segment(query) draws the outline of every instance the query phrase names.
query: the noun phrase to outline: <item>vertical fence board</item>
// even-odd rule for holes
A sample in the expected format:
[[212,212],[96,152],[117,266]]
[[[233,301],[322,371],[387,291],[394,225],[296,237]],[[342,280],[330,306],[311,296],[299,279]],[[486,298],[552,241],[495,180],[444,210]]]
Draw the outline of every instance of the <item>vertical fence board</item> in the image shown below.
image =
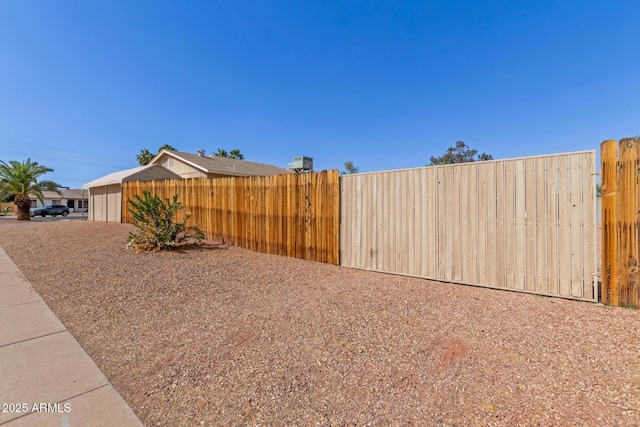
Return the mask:
[[384,190],[384,176],[380,174],[376,174],[375,177],[376,205],[376,223],[374,232],[376,233],[376,242],[375,246],[376,256],[375,268],[380,271],[384,271],[384,258],[386,243],[384,239],[385,216],[385,212],[384,208],[385,204],[384,197],[385,197]]
[[465,276],[464,281],[468,283],[477,283],[481,282],[479,278],[479,271],[484,270],[485,264],[478,265],[478,255],[480,251],[484,251],[484,244],[480,250],[479,234],[480,236],[480,216],[478,196],[478,180],[479,164],[474,164],[469,173],[467,178],[468,194],[468,207],[469,229],[468,233],[469,245],[469,252],[466,256],[468,259],[468,269]]
[[423,248],[425,248],[425,243],[422,239],[422,228],[423,224],[422,217],[423,206],[422,191],[422,187],[423,183],[421,177],[422,169],[414,169],[411,178],[413,182],[413,194],[415,206],[414,215],[414,237],[415,243],[413,256],[415,261],[414,268],[414,275],[421,276],[423,271],[423,266],[425,262],[423,259]]
[[558,163],[558,187],[560,196],[558,199],[558,253],[559,259],[564,261],[559,263],[559,295],[564,296],[571,296],[571,275],[570,216],[568,167],[569,165],[567,155],[559,156]]
[[638,221],[638,145],[635,138],[627,138],[620,141],[619,148],[620,167],[619,172],[619,253],[617,258],[619,262],[619,304],[625,306],[638,306],[638,255],[637,251],[638,237],[637,225]]
[[446,218],[447,214],[446,209],[447,208],[446,195],[447,188],[446,186],[444,172],[446,168],[435,166],[436,186],[436,191],[434,197],[435,201],[434,205],[435,223],[434,232],[435,230],[437,244],[435,246],[437,254],[436,259],[436,273],[434,278],[438,280],[445,280],[445,273],[447,233],[446,226],[447,225]]
[[619,195],[618,172],[618,143],[614,140],[608,140],[601,143],[602,182],[602,275],[601,298],[602,302],[613,306],[619,306],[619,282],[618,259],[618,199]]
[[471,222],[476,218],[470,217],[469,194],[471,192],[469,179],[474,165],[470,165],[473,167],[466,168],[462,167],[458,168],[460,173],[459,190],[459,224],[458,226],[460,234],[458,246],[456,250],[457,256],[456,262],[459,266],[459,275],[457,280],[463,282],[468,282],[468,275],[471,269],[470,262],[470,257],[471,253],[470,246],[470,236],[472,232],[472,226]]
[[401,271],[401,264],[400,259],[403,247],[402,244],[401,227],[402,227],[400,219],[403,212],[403,208],[401,205],[401,186],[398,175],[398,172],[393,172],[389,175],[392,205],[390,213],[390,217],[393,218],[390,229],[392,246],[390,251],[391,265],[391,271],[396,272]]
[[438,250],[439,244],[437,226],[438,222],[437,209],[437,198],[438,185],[437,172],[436,168],[427,168],[423,174],[423,194],[426,198],[427,208],[425,211],[426,217],[423,212],[423,218],[426,218],[427,227],[423,225],[423,239],[427,248],[426,255],[427,259],[428,273],[425,277],[437,277],[438,269],[438,260],[439,254]]
[[506,201],[505,170],[506,162],[496,163],[496,232],[495,236],[496,240],[496,286],[503,288],[507,287],[506,265],[509,253],[506,243],[507,226],[506,221],[507,208]]
[[404,219],[405,212],[407,207],[404,201],[404,187],[402,178],[402,174],[400,171],[394,172],[395,192],[396,199],[395,204],[397,215],[395,223],[395,239],[396,243],[395,262],[394,272],[403,272],[403,262],[406,263],[406,249],[405,242],[406,236],[403,235],[403,229],[406,225]]
[[548,253],[548,237],[549,224],[547,212],[547,158],[535,158],[535,180],[536,184],[535,193],[535,231],[536,247],[535,258],[536,262],[535,271],[535,292],[540,293],[547,293],[548,285],[547,267]]
[[524,179],[525,191],[524,221],[525,235],[525,281],[525,287],[527,291],[535,292],[537,279],[536,270],[536,261],[539,257],[537,248],[536,233],[536,220],[537,216],[536,195],[536,159],[525,159],[525,175]]
[[448,231],[453,237],[448,248],[448,254],[447,261],[450,266],[449,280],[458,281],[462,281],[461,244],[462,225],[461,222],[461,201],[463,190],[461,184],[461,175],[462,167],[457,165],[452,168],[452,187],[447,196],[451,204],[451,226]]
[[356,220],[354,224],[354,238],[353,245],[356,250],[354,255],[355,255],[354,263],[357,265],[362,265],[362,244],[361,240],[362,230],[362,209],[361,205],[363,196],[362,193],[361,180],[360,176],[355,176],[353,180],[353,185],[355,186],[354,193],[356,196],[353,207],[354,211],[353,215]]
[[327,235],[329,241],[327,247],[329,248],[328,257],[328,262],[332,264],[340,264],[339,253],[339,244],[340,240],[338,224],[338,217],[340,198],[339,192],[340,190],[339,185],[338,170],[334,171],[330,171],[327,175],[327,190],[330,203],[331,213],[327,215],[328,230]]
[[490,163],[484,162],[480,162],[477,167],[477,182],[476,186],[477,196],[477,237],[475,261],[476,270],[476,282],[481,283],[489,283],[487,278],[489,273],[489,258],[487,242],[488,233],[487,232],[488,226],[487,222],[488,218],[488,203],[489,205],[488,195],[487,170]]
[[502,163],[492,162],[487,164],[487,168],[486,178],[487,182],[486,189],[487,193],[486,198],[486,221],[485,225],[486,229],[486,258],[487,270],[486,281],[482,283],[491,284],[494,286],[499,286],[498,279],[498,262],[499,258],[502,254],[498,252],[497,245],[498,238],[497,225],[497,185],[496,170],[497,166]]
[[558,235],[558,165],[558,157],[550,157],[548,160],[547,181],[548,185],[547,190],[547,215],[549,222],[549,229],[547,250],[548,260],[548,282],[549,286],[546,293],[553,295],[558,295],[560,287],[559,282]]
[[526,254],[526,227],[525,223],[526,219],[526,190],[524,165],[524,160],[514,160],[514,219],[514,226],[515,236],[514,243],[515,255],[514,288],[518,290],[525,290],[525,283],[527,271]]
[[515,160],[505,161],[504,182],[504,195],[505,203],[504,214],[505,222],[504,235],[506,256],[505,267],[505,286],[509,289],[515,289],[516,283],[516,268],[518,255],[516,249],[516,219],[515,215],[516,211],[516,196],[515,191],[516,183]]
[[352,227],[354,223],[351,212],[351,203],[355,200],[354,195],[350,188],[352,180],[340,177],[341,205],[340,214],[341,218],[340,222],[341,248],[341,262],[343,266],[355,267],[351,257],[354,251],[347,249],[352,247],[351,237],[352,235]]
[[390,220],[394,203],[392,198],[393,192],[392,192],[390,175],[388,172],[380,175],[381,181],[380,185],[383,196],[383,202],[382,217],[383,221],[382,225],[383,231],[382,236],[382,240],[384,243],[382,246],[382,257],[383,271],[392,271],[392,252],[395,245],[394,235],[392,232],[391,228],[393,224]]
[[368,197],[371,199],[368,207],[368,217],[369,221],[367,231],[368,242],[367,249],[367,262],[366,264],[368,269],[375,269],[377,262],[377,217],[378,213],[377,208],[377,200],[378,196],[376,183],[377,179],[377,175],[368,175]]
[[406,237],[406,269],[403,271],[407,271],[411,275],[415,275],[415,267],[416,263],[415,256],[416,244],[419,243],[415,237],[415,215],[416,211],[415,188],[416,183],[412,171],[404,171],[403,176],[404,174],[405,189],[404,193],[406,198],[406,203],[407,209],[405,213],[405,227],[403,227],[403,233]]
[[590,280],[581,276],[584,270],[582,265],[583,257],[582,247],[587,243],[582,240],[582,213],[585,209],[582,205],[582,173],[581,175],[582,160],[580,155],[571,155],[569,158],[570,165],[569,169],[570,189],[569,198],[570,210],[570,269],[571,297],[583,298],[584,280]]
[[596,200],[595,169],[595,156],[591,153],[582,153],[582,207],[582,229],[581,231],[583,243],[582,248],[582,255],[583,277],[584,283],[583,296],[588,299],[598,299],[597,291],[594,286],[597,280],[596,251],[596,208],[592,206],[593,201]]

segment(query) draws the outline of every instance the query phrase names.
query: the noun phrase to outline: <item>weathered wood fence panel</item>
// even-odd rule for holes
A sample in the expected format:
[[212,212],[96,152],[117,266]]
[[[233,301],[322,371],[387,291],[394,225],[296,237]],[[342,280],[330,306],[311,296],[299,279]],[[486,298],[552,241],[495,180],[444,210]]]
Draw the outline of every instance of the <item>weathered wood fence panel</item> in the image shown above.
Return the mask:
[[597,300],[596,284],[596,227],[595,151],[442,166],[405,170],[341,176],[341,265],[350,267],[422,277],[431,279],[592,301]]
[[179,194],[179,200],[185,207],[178,219],[184,218],[184,212],[191,212],[191,221],[199,222],[208,239],[267,253],[281,255],[334,264],[339,264],[339,179],[337,170],[328,171],[258,177],[235,177],[210,179],[202,178],[123,183],[123,197],[122,222],[131,223],[131,217],[126,201],[147,190],[164,198],[172,198],[174,194]]
[[640,211],[638,175],[640,171],[638,150],[639,142],[637,138],[626,138],[618,142],[614,140],[604,141],[601,145],[602,177],[602,303],[615,306],[640,307],[640,289],[638,279],[639,227]]
[[3,202],[1,203],[0,204],[0,211],[5,211],[9,207],[8,212],[14,212],[15,214],[16,210],[15,203],[13,202]]

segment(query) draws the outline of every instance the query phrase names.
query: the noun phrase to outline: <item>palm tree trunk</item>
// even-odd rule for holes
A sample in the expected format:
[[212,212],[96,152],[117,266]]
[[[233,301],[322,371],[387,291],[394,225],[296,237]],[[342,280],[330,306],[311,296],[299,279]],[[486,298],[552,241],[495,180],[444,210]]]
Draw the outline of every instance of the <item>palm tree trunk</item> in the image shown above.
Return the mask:
[[30,213],[31,201],[28,195],[20,194],[15,196],[15,203],[17,207],[17,220],[30,221]]

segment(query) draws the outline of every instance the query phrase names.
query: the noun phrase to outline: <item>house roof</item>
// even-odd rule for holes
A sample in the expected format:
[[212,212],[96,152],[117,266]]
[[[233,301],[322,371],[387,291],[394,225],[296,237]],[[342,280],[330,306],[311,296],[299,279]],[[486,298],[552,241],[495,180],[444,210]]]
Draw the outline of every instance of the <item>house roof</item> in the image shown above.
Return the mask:
[[180,160],[205,173],[234,176],[265,176],[291,173],[290,170],[271,165],[266,164],[215,156],[201,156],[196,154],[167,150],[162,150],[151,162],[151,164],[160,164],[165,157],[172,157]]
[[138,181],[144,181],[160,179],[181,179],[181,177],[158,164],[151,164],[153,165],[142,166],[112,173],[99,178],[83,185],[83,189],[114,184],[121,184],[124,182],[140,180]]
[[[45,190],[41,192],[43,197],[43,199],[61,199],[63,198],[62,194],[57,193],[58,192]],[[36,200],[36,196],[32,194],[29,195],[32,200]],[[61,189],[61,193],[64,191],[62,190]]]
[[81,189],[69,189],[67,190],[62,190],[62,197],[66,199],[86,199],[87,197],[86,191],[85,191]]
[[[51,200],[66,199],[81,199],[86,198],[86,193],[83,197],[83,189],[64,189],[60,190],[60,194],[54,191],[47,191],[49,190],[42,191],[43,199],[48,200],[53,199]],[[36,200],[37,198],[35,195],[31,194],[29,195],[32,200]]]

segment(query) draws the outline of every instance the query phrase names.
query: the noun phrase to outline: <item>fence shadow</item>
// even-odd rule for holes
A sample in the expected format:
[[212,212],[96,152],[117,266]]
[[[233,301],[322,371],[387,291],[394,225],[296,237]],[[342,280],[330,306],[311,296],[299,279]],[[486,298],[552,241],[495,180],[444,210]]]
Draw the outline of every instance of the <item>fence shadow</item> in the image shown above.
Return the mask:
[[199,244],[193,243],[183,244],[176,247],[173,252],[181,254],[187,254],[191,252],[200,251],[219,251],[228,249],[228,245],[218,243],[204,242],[206,243]]

